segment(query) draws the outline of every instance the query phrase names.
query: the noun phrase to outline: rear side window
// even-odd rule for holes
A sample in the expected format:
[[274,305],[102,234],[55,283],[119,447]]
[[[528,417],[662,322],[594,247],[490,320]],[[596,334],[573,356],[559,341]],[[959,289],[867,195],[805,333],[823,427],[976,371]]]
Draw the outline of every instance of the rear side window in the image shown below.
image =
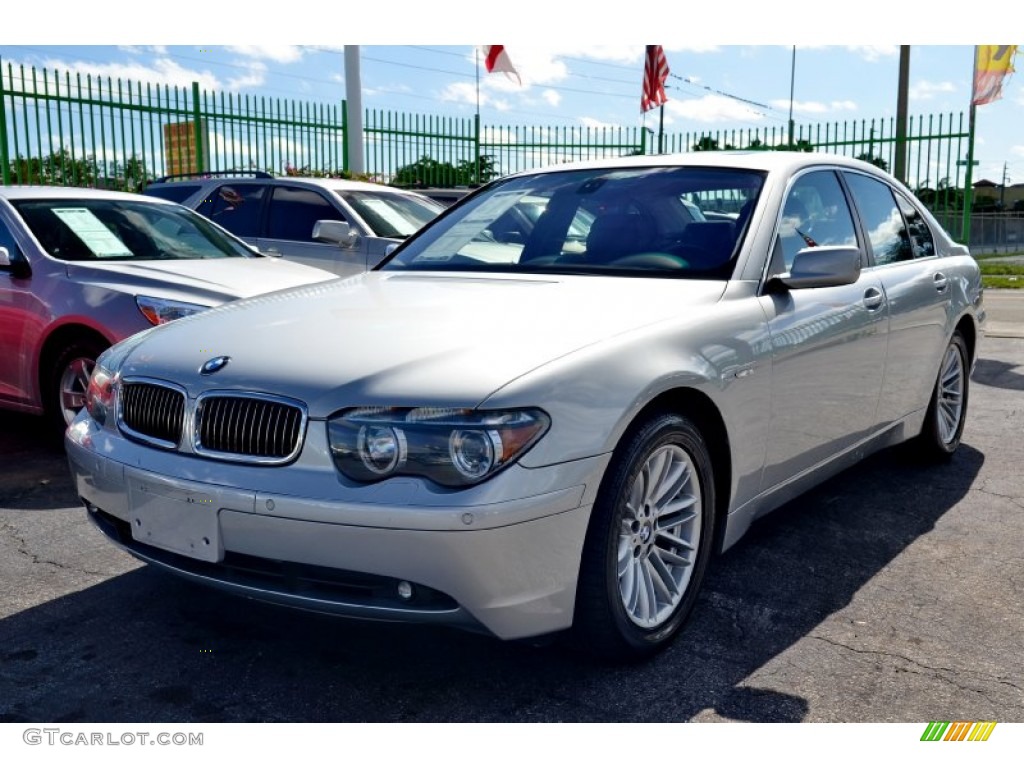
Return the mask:
[[345,221],[343,215],[322,196],[314,191],[296,188],[279,186],[274,188],[270,206],[267,234],[267,238],[306,242],[314,242],[312,234],[315,223],[319,220]]
[[218,224],[237,236],[254,238],[259,236],[259,221],[261,205],[266,189],[265,185],[244,184],[240,185],[227,184],[217,188],[210,197],[208,217]]
[[906,222],[912,250],[913,258],[923,258],[935,255],[934,239],[929,227],[920,211],[909,201],[903,196],[897,193],[895,197]]
[[200,185],[184,184],[172,184],[163,186],[151,186],[144,190],[144,194],[150,196],[168,200],[174,202],[181,203],[193,194],[200,190]]
[[890,187],[883,182],[859,173],[846,173],[845,176],[867,232],[876,264],[882,265],[914,258],[905,222]]

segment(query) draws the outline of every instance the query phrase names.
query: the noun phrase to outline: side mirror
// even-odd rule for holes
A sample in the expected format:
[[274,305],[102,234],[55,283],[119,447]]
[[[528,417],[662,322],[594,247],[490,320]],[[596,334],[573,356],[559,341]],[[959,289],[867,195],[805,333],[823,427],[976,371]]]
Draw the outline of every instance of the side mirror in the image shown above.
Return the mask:
[[332,220],[317,220],[313,228],[312,237],[315,241],[335,244],[347,248],[352,247],[357,241],[359,236],[357,231],[351,228],[347,222]]
[[0,270],[8,272],[15,278],[28,278],[31,274],[31,269],[28,263],[18,256],[12,256],[8,248],[0,246]]
[[859,248],[847,246],[821,246],[802,249],[796,254],[790,272],[774,276],[769,281],[769,286],[790,289],[804,289],[840,286],[854,284],[860,277],[862,256]]

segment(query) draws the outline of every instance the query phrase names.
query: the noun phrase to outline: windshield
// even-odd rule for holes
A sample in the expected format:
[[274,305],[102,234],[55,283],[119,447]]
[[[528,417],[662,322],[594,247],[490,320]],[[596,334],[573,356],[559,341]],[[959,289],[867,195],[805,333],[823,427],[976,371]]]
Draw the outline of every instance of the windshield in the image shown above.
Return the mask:
[[433,200],[405,194],[385,191],[340,191],[336,192],[364,220],[377,237],[400,238],[408,237],[444,210],[445,206]]
[[766,174],[744,169],[693,167],[638,168],[579,170],[520,176],[493,185],[428,228],[382,268],[386,270],[478,270],[523,273],[576,273],[692,277],[723,279],[731,275],[739,245]]
[[64,261],[101,261],[197,259],[232,257],[259,257],[255,253],[200,216],[181,206],[160,204],[143,200],[69,199],[11,201],[37,240],[50,255]]

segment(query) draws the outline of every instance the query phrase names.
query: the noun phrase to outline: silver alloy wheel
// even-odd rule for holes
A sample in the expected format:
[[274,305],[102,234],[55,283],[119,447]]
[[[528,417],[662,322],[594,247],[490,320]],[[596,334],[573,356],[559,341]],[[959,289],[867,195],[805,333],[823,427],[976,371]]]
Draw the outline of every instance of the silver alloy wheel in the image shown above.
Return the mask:
[[950,344],[944,357],[938,382],[936,416],[939,435],[944,444],[950,444],[956,439],[963,413],[964,400],[965,363],[959,347],[955,344]]
[[85,357],[77,357],[70,360],[62,372],[59,385],[60,408],[66,424],[70,425],[79,412],[85,405],[85,400],[89,382],[95,362],[93,359]]
[[621,512],[617,559],[617,573],[620,596],[627,615],[635,625],[645,628],[656,627],[670,617],[685,593],[693,571],[701,529],[702,498],[699,478],[690,455],[677,444],[661,446],[650,455],[637,475]]

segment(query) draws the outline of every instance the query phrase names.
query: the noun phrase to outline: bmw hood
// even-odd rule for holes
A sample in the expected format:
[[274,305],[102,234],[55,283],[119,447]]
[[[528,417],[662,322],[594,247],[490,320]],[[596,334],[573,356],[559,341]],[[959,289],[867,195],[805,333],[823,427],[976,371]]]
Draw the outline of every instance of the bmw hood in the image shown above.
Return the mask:
[[[271,393],[305,401],[311,417],[323,418],[343,407],[362,405],[427,405],[473,407],[511,380],[571,352],[718,301],[725,282],[582,276],[474,276],[463,274],[376,272],[237,302],[155,328],[129,353],[121,366],[122,375],[167,379],[184,386],[193,396],[210,388]],[[205,362],[223,356],[230,359],[217,372],[199,373]]]
[[158,261],[126,261],[106,263],[67,263],[67,273],[69,278],[81,284],[89,284],[124,293],[152,296],[214,306],[232,300],[337,278],[332,273],[292,262],[269,258],[226,257],[215,259],[197,259]]

